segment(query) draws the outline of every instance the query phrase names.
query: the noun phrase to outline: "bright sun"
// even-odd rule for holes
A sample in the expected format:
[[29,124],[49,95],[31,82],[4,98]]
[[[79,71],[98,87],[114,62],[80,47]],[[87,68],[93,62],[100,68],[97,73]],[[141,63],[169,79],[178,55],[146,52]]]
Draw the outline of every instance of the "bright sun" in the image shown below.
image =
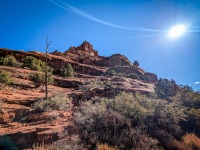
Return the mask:
[[181,24],[180,25],[176,25],[169,30],[168,35],[172,38],[176,38],[181,36],[185,33],[186,29],[186,26]]

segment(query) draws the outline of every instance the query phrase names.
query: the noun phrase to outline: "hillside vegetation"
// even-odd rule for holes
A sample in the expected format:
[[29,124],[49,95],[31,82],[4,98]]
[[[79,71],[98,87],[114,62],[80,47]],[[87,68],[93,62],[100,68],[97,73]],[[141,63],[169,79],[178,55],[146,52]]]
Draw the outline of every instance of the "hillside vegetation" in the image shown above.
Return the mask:
[[[90,43],[85,42],[77,47],[70,47],[67,51],[63,53],[56,51],[48,55],[48,65],[46,69],[44,61],[45,57],[43,53],[37,52],[30,52],[14,51],[6,49],[0,49],[1,58],[0,59],[0,148],[7,149],[45,149],[60,150],[64,149],[69,150],[95,149],[102,150],[130,150],[134,149],[139,150],[196,150],[200,149],[200,93],[193,91],[189,86],[177,85],[175,81],[161,78],[158,80],[156,75],[152,73],[146,72],[140,67],[138,62],[131,63],[125,56],[118,54],[107,57],[99,56]],[[44,99],[45,95],[44,92],[45,77],[44,72],[47,68],[48,86],[48,99]]]

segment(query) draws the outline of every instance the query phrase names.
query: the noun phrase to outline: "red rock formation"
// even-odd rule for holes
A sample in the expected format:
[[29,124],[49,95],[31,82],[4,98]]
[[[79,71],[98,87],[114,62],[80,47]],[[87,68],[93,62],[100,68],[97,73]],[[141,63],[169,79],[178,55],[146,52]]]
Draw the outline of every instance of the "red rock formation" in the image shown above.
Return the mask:
[[53,51],[55,52],[49,53],[51,54],[59,56],[63,56],[63,53],[58,51],[58,50]]
[[89,42],[85,41],[79,46],[77,47],[70,47],[68,51],[65,52],[68,53],[73,53],[81,56],[85,55],[92,56],[98,56],[98,51],[95,51],[93,47]]
[[149,78],[151,83],[155,83],[157,80],[157,75],[156,75],[152,73],[146,72],[144,75],[144,76]]
[[[54,68],[54,73],[58,73],[61,67],[66,63],[71,63],[74,70],[77,73],[85,74],[90,75],[94,75],[98,76],[103,74],[108,68],[109,67],[121,67],[121,73],[135,73],[139,75],[144,75],[149,78],[151,82],[156,82],[157,78],[158,77],[154,74],[150,73],[146,73],[143,69],[138,66],[133,64],[123,55],[119,54],[115,54],[109,57],[105,57],[99,56],[97,51],[95,51],[92,45],[88,42],[84,41],[80,46],[76,47],[70,47],[66,52],[62,53],[63,52],[58,52],[57,50],[50,54],[48,54],[48,65]],[[16,51],[5,49],[0,49],[0,55],[2,56],[11,55],[15,56],[18,61],[23,61],[23,59],[27,56],[33,56],[43,61],[45,61],[45,56],[43,53],[34,51],[30,52]]]
[[115,54],[109,57],[103,62],[103,66],[113,67],[118,66],[132,66],[132,63],[124,56],[120,54]]

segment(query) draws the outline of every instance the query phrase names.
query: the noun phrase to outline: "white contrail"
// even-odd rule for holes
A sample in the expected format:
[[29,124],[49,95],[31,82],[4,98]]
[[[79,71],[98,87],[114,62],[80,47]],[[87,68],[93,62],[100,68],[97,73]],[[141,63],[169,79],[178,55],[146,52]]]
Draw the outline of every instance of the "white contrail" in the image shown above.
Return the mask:
[[96,22],[98,23],[112,27],[113,27],[126,30],[137,31],[142,31],[157,32],[167,32],[163,30],[151,29],[150,29],[135,27],[127,27],[118,25],[102,20],[95,17],[80,10],[71,5],[70,5],[62,0],[49,0],[50,2],[59,7],[63,9],[72,13],[78,14],[79,15]]

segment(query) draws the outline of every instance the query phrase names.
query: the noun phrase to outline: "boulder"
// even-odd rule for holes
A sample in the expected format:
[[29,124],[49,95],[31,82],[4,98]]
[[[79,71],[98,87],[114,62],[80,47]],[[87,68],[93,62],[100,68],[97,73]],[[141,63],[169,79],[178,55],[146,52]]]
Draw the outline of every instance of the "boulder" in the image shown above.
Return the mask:
[[0,123],[3,124],[7,123],[12,122],[12,121],[15,117],[15,113],[13,113],[1,110],[3,111],[0,113]]
[[115,54],[109,57],[103,62],[103,66],[111,67],[120,66],[132,66],[132,63],[123,55],[119,54]]
[[134,61],[133,65],[138,66],[139,66],[139,65],[138,61]]

